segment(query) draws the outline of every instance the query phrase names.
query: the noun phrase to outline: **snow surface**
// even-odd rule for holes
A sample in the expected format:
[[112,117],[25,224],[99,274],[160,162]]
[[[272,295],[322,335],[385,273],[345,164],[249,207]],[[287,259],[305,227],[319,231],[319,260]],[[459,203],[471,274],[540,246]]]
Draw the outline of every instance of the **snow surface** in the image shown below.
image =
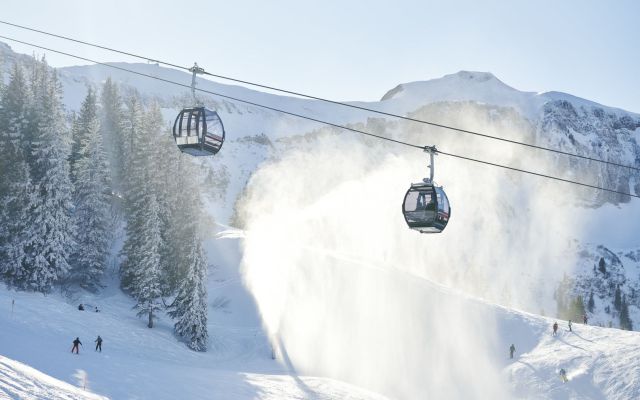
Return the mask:
[[[5,399],[56,400],[97,400],[105,398],[56,379],[40,372],[33,368],[0,355],[0,398]],[[83,377],[83,371],[78,370],[77,377]]]
[[[129,311],[133,302],[111,286],[103,295],[84,294],[73,300],[57,294],[48,296],[0,289],[0,353],[7,357],[0,357],[0,393],[12,398],[45,399],[93,399],[95,393],[117,399],[191,399],[202,398],[225,399],[372,399],[381,400],[388,397],[333,379],[298,375],[291,370],[291,361],[281,349],[277,349],[278,361],[271,360],[270,348],[261,328],[247,314],[228,316],[237,312],[233,301],[226,312],[213,311],[210,326],[212,347],[208,353],[194,353],[173,338],[165,317],[155,329],[149,329]],[[448,304],[459,301],[470,314],[481,316],[486,323],[495,323],[495,336],[485,344],[487,353],[493,353],[490,364],[505,386],[500,390],[488,387],[471,392],[465,389],[464,373],[445,366],[469,363],[471,354],[461,351],[456,357],[432,368],[445,368],[444,373],[459,374],[460,389],[446,398],[484,399],[489,394],[494,398],[557,399],[631,399],[640,396],[640,333],[574,324],[574,332],[568,332],[562,320],[558,337],[552,337],[550,327],[554,320],[512,310],[473,299],[440,286],[397,272],[396,280],[405,281],[405,291],[419,290],[423,299],[432,299],[428,304]],[[70,342],[78,334],[85,345],[78,356],[70,353]],[[78,300],[101,307],[101,313],[76,310]],[[99,333],[105,340],[102,354],[92,351],[92,340]],[[236,247],[233,237],[243,236],[239,231],[229,231],[220,240]],[[210,294],[220,293],[216,288],[236,286],[236,281],[212,283]],[[569,382],[563,384],[556,373],[562,367],[568,372]],[[516,348],[515,360],[508,359],[508,347],[512,342]],[[458,342],[456,345],[475,353],[474,349]],[[436,389],[425,387],[424,393],[438,393]],[[20,363],[26,363],[51,376],[46,375]],[[11,314],[11,300],[15,300],[15,309]],[[371,355],[383,349],[370,348]],[[421,371],[407,371],[409,377]],[[475,371],[482,377],[488,371]],[[74,389],[86,384],[87,390]],[[374,275],[381,272],[372,268]]]
[[[221,239],[215,244],[209,243],[209,251],[217,251],[219,263],[212,268],[209,281],[209,351],[205,353],[193,352],[173,336],[169,317],[163,316],[154,329],[148,329],[132,310],[134,302],[119,290],[115,279],[98,295],[82,293],[70,297],[59,294],[44,295],[0,289],[0,355],[0,399],[4,390],[12,398],[50,398],[37,396],[45,390],[61,399],[91,398],[88,391],[115,399],[316,399],[320,400],[361,399],[383,400],[385,397],[343,382],[329,378],[298,375],[292,365],[271,359],[272,349],[269,340],[263,332],[253,299],[243,286],[238,271],[237,240]],[[83,344],[78,355],[70,354],[71,342],[78,335]],[[94,352],[94,341],[99,334],[104,340],[102,353]],[[69,386],[87,386],[86,394]],[[21,386],[21,397],[8,390]],[[76,310],[80,302],[86,304],[86,311]],[[24,367],[19,363],[26,363],[43,373]],[[98,313],[91,311],[96,306],[100,309]],[[56,384],[56,378],[67,383]],[[217,297],[227,302],[216,302]],[[12,300],[16,303],[12,312]]]

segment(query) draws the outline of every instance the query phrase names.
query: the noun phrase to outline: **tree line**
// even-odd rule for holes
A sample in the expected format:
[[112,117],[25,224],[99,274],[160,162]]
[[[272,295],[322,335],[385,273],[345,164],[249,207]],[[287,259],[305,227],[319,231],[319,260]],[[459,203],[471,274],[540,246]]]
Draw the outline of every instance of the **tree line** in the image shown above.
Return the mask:
[[[11,288],[48,293],[56,286],[71,285],[98,292],[109,260],[118,259],[121,288],[135,299],[138,316],[144,316],[150,329],[161,310],[166,309],[175,322],[175,333],[194,350],[205,351],[207,342],[207,264],[200,236],[202,207],[198,183],[198,169],[178,151],[168,133],[157,104],[146,105],[137,93],[122,94],[118,85],[108,79],[98,91],[90,87],[78,113],[66,113],[62,101],[62,88],[56,72],[43,60],[14,64],[5,85],[0,79],[0,278]],[[119,254],[114,254],[114,231],[125,230],[125,241]],[[120,221],[114,214],[123,216]]]

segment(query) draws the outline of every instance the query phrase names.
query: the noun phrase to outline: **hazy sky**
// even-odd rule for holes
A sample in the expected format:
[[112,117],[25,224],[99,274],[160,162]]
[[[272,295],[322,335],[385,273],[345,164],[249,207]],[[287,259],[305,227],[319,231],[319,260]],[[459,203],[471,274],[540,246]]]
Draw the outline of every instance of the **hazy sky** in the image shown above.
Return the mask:
[[[612,1],[430,1],[422,0],[382,1],[374,0],[352,1],[327,0],[215,1],[116,0],[110,1],[72,0],[1,0],[0,19],[86,40],[180,64],[191,65],[195,60],[209,71],[341,100],[376,100],[398,83],[435,78],[462,70],[490,71],[506,83],[520,90],[539,92],[557,90],[640,113],[640,0]],[[132,59],[0,25],[0,35],[11,36],[106,61],[137,61]],[[82,62],[61,56],[46,54],[53,66],[77,65]],[[17,52],[32,53],[32,49],[26,46],[9,43]]]

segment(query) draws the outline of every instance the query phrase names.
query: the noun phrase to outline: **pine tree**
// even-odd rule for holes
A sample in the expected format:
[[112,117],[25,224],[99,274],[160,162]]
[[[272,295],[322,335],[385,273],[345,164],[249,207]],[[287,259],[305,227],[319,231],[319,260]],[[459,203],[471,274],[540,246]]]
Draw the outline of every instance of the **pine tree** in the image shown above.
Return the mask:
[[74,125],[77,140],[74,158],[75,193],[74,191],[75,206],[74,221],[76,229],[76,248],[72,258],[72,270],[70,280],[80,286],[94,290],[99,287],[99,283],[106,266],[110,241],[109,218],[109,199],[110,185],[108,167],[97,115],[97,106],[94,93],[90,90],[82,106],[81,112]]
[[108,162],[110,166],[111,181],[115,191],[122,192],[123,190],[121,183],[123,183],[126,167],[124,151],[125,133],[126,129],[124,103],[119,93],[118,87],[109,77],[103,85],[101,95],[100,123],[101,133],[107,153]]
[[146,179],[150,164],[149,144],[145,142],[144,119],[144,111],[137,97],[133,97],[128,100],[128,108],[127,119],[124,123],[131,142],[136,142],[138,146],[133,146],[122,155],[123,161],[127,167],[127,174],[123,175],[122,186],[124,190],[124,199],[126,215],[126,237],[121,254],[125,257],[120,266],[121,287],[135,296],[136,289],[135,285],[136,269],[140,262],[139,240],[146,234],[144,230],[144,199],[142,195],[150,192],[149,183]]
[[160,248],[162,244],[162,240],[160,234],[160,226],[158,214],[158,205],[155,195],[151,194],[145,197],[147,207],[143,213],[143,231],[145,235],[139,238],[139,247],[138,251],[140,252],[139,263],[135,272],[135,295],[137,302],[135,307],[138,311],[138,316],[148,315],[148,327],[153,328],[154,315],[162,308],[161,298],[160,275]]
[[132,294],[137,301],[136,307],[139,316],[148,315],[148,327],[152,328],[154,319],[161,307],[161,279],[160,256],[163,243],[161,230],[162,226],[157,191],[153,176],[156,172],[153,162],[154,142],[153,132],[138,98],[135,95],[128,100],[129,118],[126,122],[131,138],[128,149],[124,154],[127,167],[127,173],[124,180],[126,213],[127,215],[126,238],[122,253],[125,257],[121,267],[121,285]]
[[153,140],[150,149],[149,169],[153,172],[147,180],[157,197],[159,209],[159,217],[161,225],[161,234],[164,245],[161,251],[160,267],[161,271],[162,289],[164,295],[174,294],[177,287],[177,281],[174,281],[177,261],[174,244],[182,240],[174,227],[178,226],[172,221],[177,210],[185,206],[177,199],[183,190],[178,186],[187,178],[177,171],[180,154],[169,134],[161,134],[163,120],[158,103],[154,103],[149,108],[145,116],[145,130]]
[[93,125],[97,124],[97,102],[95,94],[93,90],[89,87],[87,95],[83,101],[79,115],[75,116],[72,127],[72,138],[71,153],[69,159],[72,183],[75,183],[77,172],[77,161],[84,157],[84,153],[90,139],[88,136]]
[[186,245],[188,253],[183,260],[187,268],[187,274],[180,284],[176,298],[171,305],[169,315],[177,320],[174,326],[176,334],[186,340],[189,347],[197,351],[205,351],[208,339],[207,324],[207,291],[206,287],[207,267],[199,236],[195,233],[187,238]]
[[589,298],[587,307],[589,312],[593,313],[595,306],[594,298],[593,296],[593,292],[591,292]]
[[624,330],[633,330],[633,326],[632,321],[629,315],[628,306],[626,299],[626,295],[625,298],[622,300],[620,313],[619,320],[620,324],[620,328]]
[[581,316],[586,314],[586,313],[582,296],[577,296],[574,301],[572,313],[572,315],[577,316]]
[[175,269],[181,277],[179,284],[177,295],[171,305],[169,315],[176,320],[174,327],[176,334],[186,340],[189,347],[197,351],[205,351],[208,339],[207,324],[207,292],[206,288],[207,268],[206,259],[202,249],[201,240],[198,231],[199,212],[201,207],[199,195],[194,179],[195,170],[181,160],[176,166],[176,171],[182,178],[177,195],[177,208],[174,212],[172,221],[173,233],[177,236],[173,239],[175,259]]
[[26,255],[25,250],[30,239],[28,235],[28,217],[34,201],[34,192],[29,167],[27,163],[27,153],[30,147],[30,141],[26,132],[28,124],[28,99],[26,82],[21,68],[16,63],[12,70],[8,86],[3,89],[2,98],[0,102],[0,274],[10,286],[24,288],[27,272],[25,268]]
[[618,285],[616,288],[614,296],[614,306],[615,310],[620,311],[622,306],[622,302],[620,286]]
[[601,273],[606,274],[606,265],[605,261],[603,257],[601,257],[599,261],[598,268],[598,269]]
[[71,205],[72,186],[70,181],[68,159],[69,152],[68,137],[65,126],[61,101],[61,90],[56,74],[50,71],[45,61],[34,63],[31,86],[33,95],[32,124],[32,133],[31,170],[35,192],[34,204],[29,213],[28,223],[29,229],[28,233],[29,241],[25,250],[26,284],[29,289],[45,292],[49,291],[54,283],[65,276],[68,270],[69,249],[73,247],[73,228],[71,220]]

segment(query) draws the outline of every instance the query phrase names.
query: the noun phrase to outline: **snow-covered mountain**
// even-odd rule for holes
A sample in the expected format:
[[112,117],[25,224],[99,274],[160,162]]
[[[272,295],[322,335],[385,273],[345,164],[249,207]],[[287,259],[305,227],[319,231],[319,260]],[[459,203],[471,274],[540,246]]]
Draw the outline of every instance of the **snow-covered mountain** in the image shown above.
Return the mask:
[[[555,316],[556,301],[553,296],[566,272],[571,279],[571,295],[596,296],[592,321],[618,326],[615,313],[603,311],[613,303],[617,284],[629,298],[631,318],[640,326],[640,308],[634,291],[639,288],[638,253],[637,199],[580,189],[439,156],[435,179],[444,184],[452,202],[454,218],[443,235],[425,237],[406,230],[398,205],[409,183],[425,175],[425,155],[243,103],[201,94],[206,104],[217,109],[227,128],[227,142],[216,158],[193,160],[202,166],[207,208],[217,224],[241,226],[239,248],[214,239],[217,228],[212,228],[208,248],[211,262],[223,270],[212,271],[209,289],[213,354],[195,356],[172,339],[168,325],[160,325],[159,334],[146,332],[125,310],[131,306],[120,292],[79,299],[52,298],[46,310],[73,308],[78,300],[113,305],[109,312],[77,323],[56,312],[50,342],[63,342],[71,334],[69,324],[91,336],[96,325],[115,339],[119,349],[113,361],[145,369],[150,364],[160,377],[155,398],[180,396],[170,381],[176,363],[192,372],[180,375],[194,387],[187,398],[218,390],[235,398],[378,398],[362,389],[344,386],[347,382],[393,398],[633,398],[639,396],[636,334],[602,328],[578,327],[574,335],[563,331],[557,339],[548,336],[551,320],[504,308],[495,304]],[[437,79],[401,84],[387,92],[379,102],[352,102],[372,108],[640,167],[640,115],[557,92],[522,92],[507,85],[489,73],[463,71]],[[200,79],[198,88],[425,145],[436,144],[440,149],[640,194],[640,177],[637,171],[570,159],[325,103],[262,92]],[[101,66],[59,68],[67,110],[77,110],[89,86],[98,87],[107,77],[161,105],[169,126],[178,109],[189,104],[189,89]],[[70,383],[75,361],[55,362],[59,350],[41,349],[46,358],[27,349],[38,337],[45,316],[11,321],[11,329],[0,332],[0,352]],[[117,366],[90,364],[98,392],[120,399],[132,393],[145,397],[147,388],[111,387],[121,376]],[[119,64],[126,68],[190,85],[191,75],[154,64]],[[18,56],[0,42],[0,58],[4,72]],[[17,340],[32,323],[28,344],[14,350],[5,344]],[[37,312],[40,299],[26,294],[19,301],[28,304],[28,314]],[[593,274],[593,264],[605,258],[610,276]],[[568,369],[572,384],[562,385],[556,375],[559,368]],[[509,344],[516,344],[518,359],[512,364],[506,357]],[[211,364],[226,371],[207,384]],[[272,367],[269,352],[273,343],[280,366]],[[15,294],[2,291],[5,304]],[[135,346],[120,331],[131,332]],[[624,234],[624,246],[612,241]],[[127,374],[138,375],[138,369],[129,366]],[[618,379],[619,368],[630,372]]]

